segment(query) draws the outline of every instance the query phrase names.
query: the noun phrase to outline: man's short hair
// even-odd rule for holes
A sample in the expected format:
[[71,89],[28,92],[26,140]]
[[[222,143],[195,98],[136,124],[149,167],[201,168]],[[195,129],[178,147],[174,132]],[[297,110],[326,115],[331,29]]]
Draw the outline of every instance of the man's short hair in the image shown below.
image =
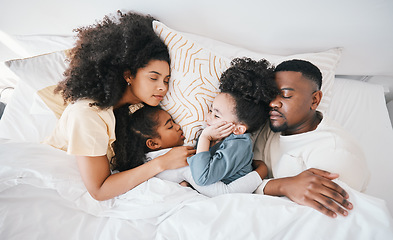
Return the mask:
[[291,60],[285,61],[276,66],[275,71],[275,72],[288,71],[300,72],[306,78],[316,83],[318,87],[318,90],[320,90],[322,85],[322,74],[318,67],[308,61],[298,59],[295,59]]

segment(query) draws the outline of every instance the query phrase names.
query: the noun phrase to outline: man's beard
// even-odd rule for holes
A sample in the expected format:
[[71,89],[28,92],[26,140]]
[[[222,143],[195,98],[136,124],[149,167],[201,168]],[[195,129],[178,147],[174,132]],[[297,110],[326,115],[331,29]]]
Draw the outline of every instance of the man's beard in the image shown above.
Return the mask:
[[284,124],[283,124],[279,126],[273,126],[271,122],[270,123],[270,127],[273,132],[282,132],[288,129],[288,125],[286,121]]

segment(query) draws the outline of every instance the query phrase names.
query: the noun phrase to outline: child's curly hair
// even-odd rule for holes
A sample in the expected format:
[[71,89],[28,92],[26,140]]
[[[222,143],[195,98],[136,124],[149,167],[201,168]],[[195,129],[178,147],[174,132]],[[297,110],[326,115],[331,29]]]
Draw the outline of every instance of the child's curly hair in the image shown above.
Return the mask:
[[274,79],[274,68],[267,60],[263,59],[256,61],[249,58],[234,58],[231,63],[231,67],[229,68],[221,75],[219,88],[222,92],[230,94],[236,101],[235,113],[239,121],[247,125],[247,132],[251,133],[257,130],[267,121],[270,108],[269,104],[272,99],[277,96],[278,92]]
[[115,105],[121,98],[126,88],[127,84],[124,78],[124,71],[129,70],[134,77],[138,69],[146,66],[150,60],[162,60],[170,63],[169,53],[167,47],[163,42],[154,32],[152,25],[153,17],[132,13],[122,13],[118,11],[117,17],[110,18],[107,14],[102,21],[90,26],[77,28],[76,30],[78,39],[75,46],[71,51],[71,56],[70,65],[65,74],[66,79],[59,83],[56,89],[57,92],[61,92],[65,101],[72,102],[81,99],[90,99],[95,102],[91,105],[95,105],[103,109]]

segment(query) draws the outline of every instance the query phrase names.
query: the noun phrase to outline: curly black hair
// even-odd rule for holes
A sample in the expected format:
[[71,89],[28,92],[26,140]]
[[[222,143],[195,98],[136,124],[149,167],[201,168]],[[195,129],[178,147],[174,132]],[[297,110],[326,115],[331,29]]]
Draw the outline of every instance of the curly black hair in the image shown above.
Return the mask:
[[229,68],[221,75],[219,88],[222,92],[230,94],[236,101],[235,113],[239,121],[247,125],[247,132],[251,133],[257,130],[267,121],[270,108],[269,103],[278,93],[274,79],[274,68],[267,60],[263,59],[256,61],[249,58],[234,58],[231,63],[231,67]]
[[144,163],[146,153],[152,151],[146,146],[146,141],[152,138],[159,137],[157,132],[158,122],[158,115],[159,111],[164,111],[158,106],[151,106],[147,105],[131,114],[129,110],[129,105],[123,105],[123,106],[114,110],[116,121],[115,133],[117,139],[112,145],[115,154],[111,161],[111,167],[113,170],[124,171],[134,168]]
[[61,92],[63,97],[66,102],[73,102],[79,99],[89,99],[93,100],[93,104],[103,109],[114,105],[119,102],[126,88],[127,84],[124,78],[124,71],[129,70],[134,77],[138,69],[146,66],[150,60],[162,60],[170,63],[169,53],[167,47],[164,43],[154,32],[152,25],[153,17],[130,12],[123,14],[119,10],[117,16],[111,17],[107,15],[101,21],[89,26],[75,29],[77,33],[77,39],[75,47],[71,51],[71,57],[69,67],[64,74],[66,78],[57,85],[56,92]]
[[288,71],[300,72],[306,78],[312,81],[317,85],[319,91],[321,89],[322,83],[322,74],[319,68],[310,62],[305,60],[295,59],[291,60],[288,60],[283,62],[276,66],[275,71],[275,72]]

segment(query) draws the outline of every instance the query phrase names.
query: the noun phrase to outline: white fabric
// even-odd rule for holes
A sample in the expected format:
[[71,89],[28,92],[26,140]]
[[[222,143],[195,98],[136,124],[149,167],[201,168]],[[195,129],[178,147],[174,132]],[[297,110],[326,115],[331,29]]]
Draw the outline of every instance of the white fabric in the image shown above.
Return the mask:
[[110,200],[99,202],[91,198],[83,184],[74,158],[62,151],[43,144],[5,141],[0,141],[0,214],[2,221],[0,228],[0,238],[9,240],[38,238],[43,239],[73,239],[77,238],[112,239],[155,239],[304,239],[313,239],[317,236],[322,239],[393,239],[393,220],[382,200],[355,191],[341,183],[349,193],[351,202],[356,206],[347,217],[330,218],[308,207],[298,205],[285,198],[251,194],[226,194],[211,198],[205,197],[188,188],[182,187],[175,183],[153,178],[125,194]]
[[389,180],[393,170],[393,132],[391,123],[385,103],[384,90],[382,86],[354,80],[341,78],[337,78],[333,88],[333,94],[331,104],[326,114],[337,122],[353,135],[359,143],[365,154],[367,161],[368,168],[370,169],[371,176],[366,193],[386,200],[391,213],[393,213],[393,191]]
[[[263,129],[255,143],[254,158],[265,162],[269,170],[269,178],[281,178],[294,176],[310,168],[315,168],[339,174],[339,179],[354,189],[360,191],[365,191],[369,178],[369,172],[364,154],[355,139],[350,135],[341,127],[325,115],[315,130],[309,132],[287,136],[283,136],[279,133],[273,133],[268,126]],[[266,184],[260,186],[257,192],[260,193]]]
[[65,53],[61,51],[25,59],[9,61],[7,64],[14,73],[17,74],[19,80],[0,122],[0,137],[14,140],[34,142],[40,142],[54,130],[57,120],[54,114],[45,104],[37,94],[37,91],[48,86],[55,85],[64,78],[63,74],[69,62],[65,61]]
[[52,132],[56,125],[57,120],[54,114],[50,112],[49,113],[30,114],[35,101],[36,95],[34,95],[34,89],[28,85],[21,81],[19,81],[10,100],[9,101],[0,122],[0,138],[16,140],[20,141],[37,142],[41,141]]
[[[225,184],[220,181],[210,185],[202,186],[196,184],[192,176],[191,172],[190,167],[185,167],[177,169],[163,171],[155,176],[161,179],[177,183],[179,183],[183,181],[187,181],[191,186],[199,192],[209,197],[217,196],[222,194],[235,193],[251,193],[255,191],[262,181],[258,173],[253,171],[244,176],[233,181],[229,184]],[[149,161],[168,152],[171,148],[150,152],[146,154],[146,160]]]
[[101,19],[106,14],[115,14],[118,9],[125,11],[130,10],[151,15],[175,29],[209,37],[258,52],[268,52],[276,54],[288,55],[305,52],[320,51],[339,46],[344,48],[342,59],[337,69],[339,74],[356,75],[393,75],[392,63],[393,53],[391,46],[393,39],[392,31],[393,27],[393,0],[348,0],[344,2],[340,0],[320,1],[314,4],[308,0],[286,1],[265,1],[245,0],[241,1],[211,0],[188,1],[180,0],[140,0],[126,1],[122,0],[104,1],[97,5],[95,0],[84,0],[82,6],[78,0],[58,1],[49,1],[44,4],[36,5],[32,0],[20,0],[15,2],[7,1],[0,9],[0,29],[7,34],[23,34],[27,35],[36,34],[73,34],[72,29],[94,23],[96,19]]

